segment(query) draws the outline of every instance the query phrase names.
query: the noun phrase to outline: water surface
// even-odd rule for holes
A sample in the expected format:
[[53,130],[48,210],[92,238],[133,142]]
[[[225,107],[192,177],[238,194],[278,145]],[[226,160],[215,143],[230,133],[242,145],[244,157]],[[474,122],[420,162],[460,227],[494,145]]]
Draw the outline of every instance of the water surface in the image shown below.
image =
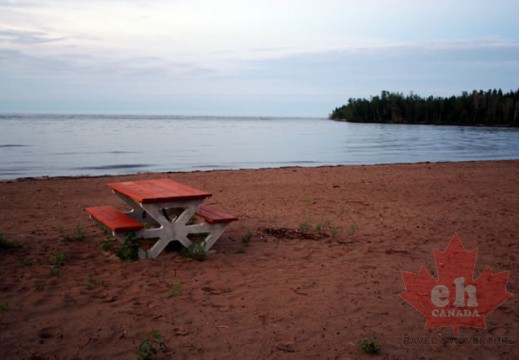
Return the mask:
[[142,172],[189,171],[198,170],[254,168],[291,166],[310,166],[348,164],[375,164],[388,163],[512,159],[519,159],[519,129],[451,126],[376,124],[346,123],[317,118],[267,118],[154,116],[58,115],[0,115],[0,179],[9,179],[23,177],[122,174]]

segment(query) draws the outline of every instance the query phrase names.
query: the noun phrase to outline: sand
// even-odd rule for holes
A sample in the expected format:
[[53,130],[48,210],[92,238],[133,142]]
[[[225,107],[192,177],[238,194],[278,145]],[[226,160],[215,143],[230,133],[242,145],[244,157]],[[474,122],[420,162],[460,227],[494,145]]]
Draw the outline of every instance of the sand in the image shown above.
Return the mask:
[[[433,249],[444,250],[456,231],[467,249],[480,248],[475,269],[476,277],[489,265],[494,272],[511,270],[507,291],[518,293],[519,161],[485,162],[435,163],[197,172],[100,177],[23,179],[0,182],[0,230],[6,239],[20,243],[22,248],[0,249],[1,270],[0,285],[0,353],[4,359],[134,359],[138,347],[154,328],[168,347],[159,351],[158,358],[199,359],[342,359],[371,357],[360,350],[359,343],[367,336],[377,336],[381,347],[380,358],[519,358],[519,303],[515,294],[486,318],[487,329],[461,328],[459,335],[453,335],[452,328],[424,329],[425,318],[398,295],[404,290],[401,270],[416,272],[423,266],[435,275]],[[107,235],[81,211],[86,206],[113,205],[124,211],[124,204],[105,186],[108,182],[166,177],[214,193],[208,202],[237,215],[240,220],[232,224],[203,262],[184,258],[171,248],[154,260],[117,263],[112,255],[97,248]],[[455,344],[455,340],[475,337],[508,339],[506,344]],[[50,257],[65,252],[68,260],[57,275],[51,275]],[[87,233],[83,241],[65,241],[65,234],[72,234],[78,225]],[[249,231],[255,233],[248,247],[241,239]],[[301,224],[310,226],[309,234],[301,233]],[[434,344],[411,344],[421,338]],[[321,223],[321,234],[314,230]]]

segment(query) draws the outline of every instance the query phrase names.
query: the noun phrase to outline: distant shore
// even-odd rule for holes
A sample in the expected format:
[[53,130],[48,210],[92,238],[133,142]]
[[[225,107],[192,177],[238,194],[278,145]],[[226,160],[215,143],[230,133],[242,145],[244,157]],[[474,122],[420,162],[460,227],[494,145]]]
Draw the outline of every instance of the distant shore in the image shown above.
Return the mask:
[[339,118],[329,118],[331,120],[339,122],[362,123],[384,124],[395,125],[421,125],[444,126],[460,126],[479,127],[502,128],[518,128],[519,125],[505,124],[499,124],[491,125],[493,124],[475,123],[471,124],[453,123],[442,123],[440,124],[436,123],[416,122],[394,121],[385,122],[379,121],[381,122],[373,121],[365,121],[351,120]]
[[480,90],[464,91],[459,95],[454,95],[446,97],[437,97],[433,96],[423,97],[413,93],[406,95],[398,92],[382,91],[380,95],[363,98],[350,98],[346,104],[334,109],[330,115],[329,119],[347,119],[352,122],[369,123],[388,123],[445,125],[492,126],[519,127],[519,90],[504,92],[500,89],[490,89],[486,91]]
[[[0,181],[0,231],[6,240],[18,243],[21,247],[0,250],[0,258],[5,276],[0,277],[0,352],[8,359],[50,358],[58,354],[60,358],[134,358],[138,346],[155,328],[167,346],[159,354],[165,358],[194,358],[207,359],[240,358],[271,359],[358,358],[363,356],[358,344],[367,336],[377,336],[381,345],[381,358],[456,357],[462,352],[469,357],[519,357],[519,347],[482,344],[476,346],[406,343],[400,340],[409,336],[453,337],[451,328],[424,330],[426,320],[399,296],[404,289],[400,271],[417,272],[422,266],[435,276],[434,249],[444,250],[455,232],[468,250],[478,248],[475,278],[489,265],[494,273],[510,270],[507,291],[516,294],[519,288],[519,259],[519,160],[498,161],[349,166],[296,167],[252,170],[221,170],[185,173],[152,173],[118,176],[43,178]],[[212,193],[207,202],[233,213],[239,218],[218,241],[205,262],[182,259],[174,249],[168,249],[155,260],[120,263],[99,247],[107,235],[82,212],[86,206],[111,205],[124,210],[126,205],[105,186],[108,182],[166,177]],[[460,336],[510,338],[519,333],[519,297],[513,296],[486,318],[487,329],[461,328]],[[67,262],[52,276],[50,259],[60,253],[67,254]],[[65,240],[79,228],[86,234],[83,241]],[[248,245],[241,240],[249,231],[254,234]],[[180,291],[172,297],[167,293],[177,283]]]

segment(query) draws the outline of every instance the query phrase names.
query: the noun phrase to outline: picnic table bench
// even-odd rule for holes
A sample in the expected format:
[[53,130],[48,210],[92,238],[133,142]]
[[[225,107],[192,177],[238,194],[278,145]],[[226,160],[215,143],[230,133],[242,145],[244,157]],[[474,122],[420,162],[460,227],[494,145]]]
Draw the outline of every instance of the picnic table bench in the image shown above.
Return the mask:
[[[191,234],[207,234],[202,242],[205,251],[210,249],[223,233],[231,222],[237,220],[235,216],[213,206],[202,204],[211,194],[168,179],[155,179],[149,180],[111,183],[106,185],[132,209],[125,214],[111,206],[100,206],[84,208],[90,217],[108,228],[116,239],[124,243],[128,233],[133,232],[140,238],[157,240],[149,250],[139,249],[139,258],[144,259],[157,257],[171,241],[177,241],[187,248],[193,243],[187,236]],[[197,217],[202,221],[195,223],[191,223],[192,217]],[[176,208],[176,213],[170,211]]]

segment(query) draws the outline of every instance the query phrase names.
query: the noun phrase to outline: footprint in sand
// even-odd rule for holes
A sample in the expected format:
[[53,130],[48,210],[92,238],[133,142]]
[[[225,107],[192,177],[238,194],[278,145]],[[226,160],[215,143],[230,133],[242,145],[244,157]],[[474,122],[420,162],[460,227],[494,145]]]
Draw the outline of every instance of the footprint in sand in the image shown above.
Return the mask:
[[61,328],[62,327],[54,326],[50,326],[52,327],[47,327],[40,329],[38,333],[39,337],[43,340],[63,337],[63,332]]

